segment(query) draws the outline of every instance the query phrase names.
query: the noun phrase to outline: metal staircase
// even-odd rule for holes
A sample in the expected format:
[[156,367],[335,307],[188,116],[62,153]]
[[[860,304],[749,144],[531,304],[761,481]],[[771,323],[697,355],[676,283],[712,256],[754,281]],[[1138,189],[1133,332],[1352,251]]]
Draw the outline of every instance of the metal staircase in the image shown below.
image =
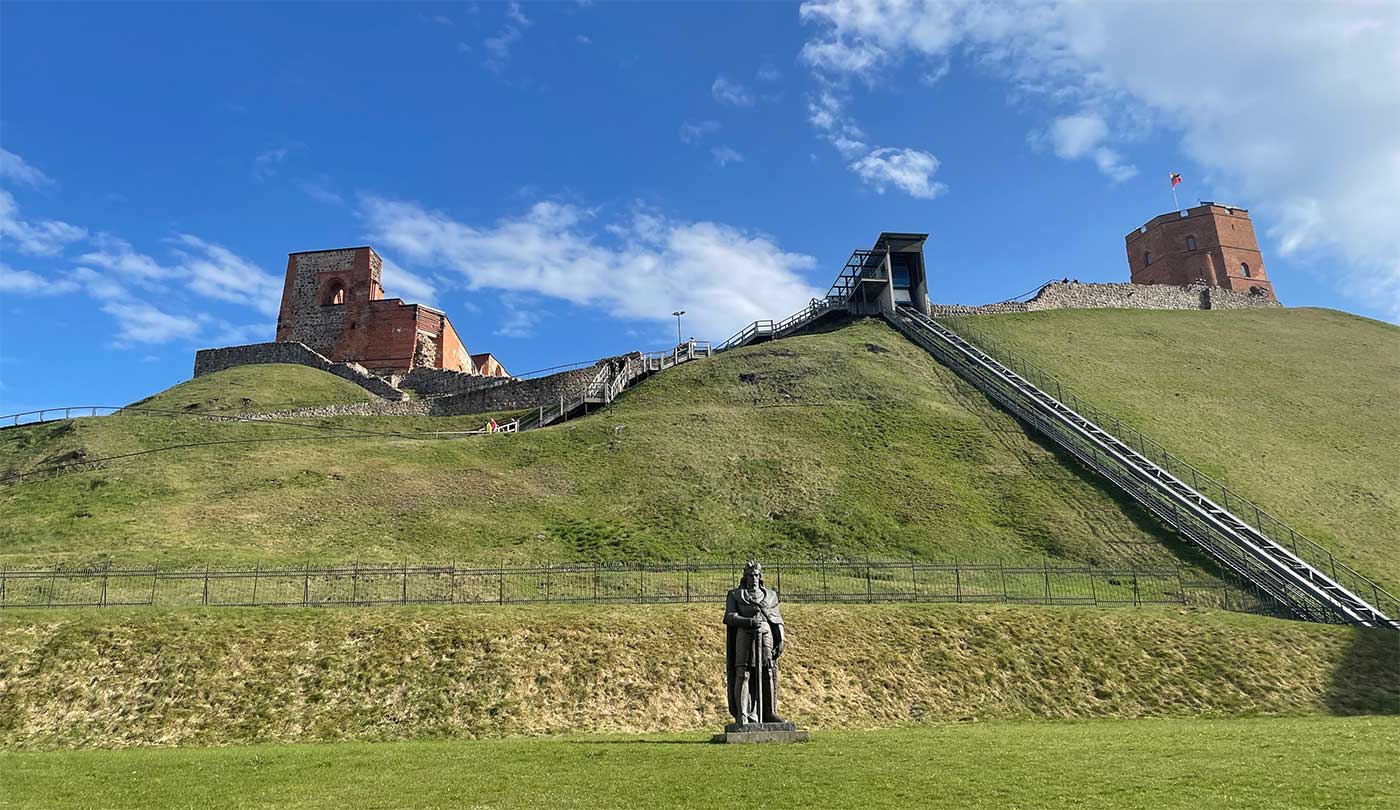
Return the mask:
[[[1137,449],[1121,437],[1100,426],[1109,422],[1075,397],[1076,409],[1063,403],[1063,387],[1047,375],[1036,373],[1044,390],[942,324],[906,306],[896,312],[884,314],[895,328],[1013,414],[1094,469],[1228,569],[1260,588],[1297,617],[1311,621],[1400,629],[1400,601],[1314,543],[1237,495],[1230,505],[1230,491],[1149,442],[1139,434]],[[1212,485],[1223,495],[1225,506],[1201,493]],[[1242,514],[1256,517],[1252,526]],[[1183,480],[1189,471],[1194,486]],[[1053,387],[1060,399],[1046,392]]]
[[748,345],[786,337],[830,313],[837,311],[845,312],[847,308],[846,298],[830,295],[822,299],[812,299],[808,306],[791,316],[781,321],[759,320],[753,322],[715,347],[715,352],[721,352]]
[[647,377],[686,362],[712,356],[713,352],[710,342],[691,340],[665,352],[633,353],[616,361],[602,363],[594,376],[580,392],[571,397],[561,397],[558,403],[538,407],[537,412],[521,419],[514,423],[519,431],[542,427],[585,414],[609,404],[628,388]]

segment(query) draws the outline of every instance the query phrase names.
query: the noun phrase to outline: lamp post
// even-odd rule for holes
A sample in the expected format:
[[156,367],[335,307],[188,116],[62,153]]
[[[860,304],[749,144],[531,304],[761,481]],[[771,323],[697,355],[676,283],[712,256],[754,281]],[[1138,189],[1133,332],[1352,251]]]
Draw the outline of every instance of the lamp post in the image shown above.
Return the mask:
[[670,313],[677,318],[677,347],[682,343],[681,337],[682,333],[681,324],[681,317],[686,313],[683,309]]

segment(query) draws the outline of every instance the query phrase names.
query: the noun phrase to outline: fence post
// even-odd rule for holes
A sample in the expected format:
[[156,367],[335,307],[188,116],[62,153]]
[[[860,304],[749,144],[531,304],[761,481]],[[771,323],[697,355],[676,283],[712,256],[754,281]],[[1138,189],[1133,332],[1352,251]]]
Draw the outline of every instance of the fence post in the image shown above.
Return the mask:
[[1048,560],[1043,560],[1043,567],[1045,590],[1046,605],[1052,604],[1051,589],[1048,566]]
[[916,563],[911,553],[910,571],[911,569],[911,579],[913,592],[912,601],[917,602],[919,601],[919,595]]
[[1003,599],[1004,603],[1009,603],[1009,593],[1008,589],[1005,569],[1004,562],[999,562],[999,567],[1003,589]]
[[1099,603],[1097,596],[1097,592],[1095,579],[1092,564],[1088,565],[1089,578],[1091,589],[1091,595],[1094,605],[1097,607]]
[[869,560],[867,556],[865,575],[867,590],[867,603],[873,603],[873,599],[871,579],[871,569]]
[[1140,607],[1141,603],[1140,596],[1139,582],[1136,570],[1134,570],[1132,575],[1133,583],[1134,603],[1135,607]]
[[593,597],[593,601],[596,605],[598,603],[599,581],[599,564],[596,560],[593,564],[593,575],[592,579]]
[[504,596],[505,570],[503,566],[499,569],[498,596],[498,603],[502,605],[504,604]]
[[1181,604],[1186,604],[1186,597],[1184,579],[1180,565],[1177,565],[1177,571],[1180,601]]
[[255,568],[253,581],[252,602],[253,607],[257,605],[257,595],[260,572],[260,563],[256,563]]
[[301,606],[305,607],[309,604],[309,562],[304,565],[303,601]]
[[407,604],[407,583],[408,575],[406,561],[402,566],[402,579],[401,602],[402,606]]
[[203,592],[203,606],[207,607],[209,603],[209,565],[206,563],[206,570],[204,575]]
[[108,582],[108,572],[110,564],[106,564],[103,569],[103,574],[101,586],[101,591],[100,606],[105,607],[107,604]]
[[955,566],[954,570],[955,576],[955,603],[961,603],[961,571],[960,566]]
[[690,566],[687,559],[684,564],[685,566],[685,600],[687,604],[691,602]]

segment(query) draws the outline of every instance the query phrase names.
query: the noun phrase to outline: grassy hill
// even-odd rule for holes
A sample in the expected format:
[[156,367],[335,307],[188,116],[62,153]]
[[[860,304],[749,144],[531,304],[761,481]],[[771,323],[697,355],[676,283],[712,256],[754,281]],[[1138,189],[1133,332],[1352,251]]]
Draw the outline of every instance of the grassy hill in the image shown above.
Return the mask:
[[[577,732],[675,731],[718,727],[724,722],[722,626],[717,605],[180,611],[129,609],[0,614],[0,747],[100,747],[470,737]],[[867,728],[974,719],[1209,716],[1400,713],[1400,653],[1392,634],[1194,609],[1104,609],[901,605],[791,606],[783,611],[792,636],[783,661],[783,712],[811,728]]]
[[[1020,426],[883,323],[866,320],[837,331],[751,347],[667,371],[633,389],[600,415],[521,435],[429,440],[334,433],[296,425],[220,423],[132,415],[72,421],[0,432],[0,470],[28,469],[46,462],[152,451],[97,469],[0,487],[0,562],[9,564],[114,562],[169,565],[316,560],[454,560],[465,561],[735,557],[758,549],[769,556],[866,555],[974,560],[1051,558],[1120,563],[1174,561],[1157,526],[1109,495],[1075,465],[1029,438]],[[286,402],[296,390],[321,399],[344,381],[304,369],[257,365],[209,375],[159,395],[152,402],[185,405]],[[316,425],[387,432],[480,427],[481,418],[362,417],[315,420]]]
[[987,334],[1066,382],[1082,396],[1123,419],[1334,552],[1362,572],[1395,590],[1400,584],[1400,327],[1321,308],[1210,312],[1089,310],[952,318],[951,325]]
[[132,404],[143,408],[200,413],[264,412],[302,407],[357,403],[374,399],[363,388],[337,376],[305,366],[285,364],[266,364],[237,367],[195,378]]

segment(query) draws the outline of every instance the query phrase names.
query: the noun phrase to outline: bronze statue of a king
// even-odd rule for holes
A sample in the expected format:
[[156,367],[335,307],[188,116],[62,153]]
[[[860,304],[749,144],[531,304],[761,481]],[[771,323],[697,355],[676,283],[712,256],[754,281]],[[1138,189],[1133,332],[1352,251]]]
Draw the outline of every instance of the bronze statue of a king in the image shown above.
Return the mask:
[[723,621],[727,627],[726,662],[729,710],[736,725],[779,724],[786,722],[777,714],[777,663],[782,654],[785,641],[784,626],[780,611],[777,591],[764,587],[762,568],[756,561],[749,561],[745,566],[739,587],[728,591]]

